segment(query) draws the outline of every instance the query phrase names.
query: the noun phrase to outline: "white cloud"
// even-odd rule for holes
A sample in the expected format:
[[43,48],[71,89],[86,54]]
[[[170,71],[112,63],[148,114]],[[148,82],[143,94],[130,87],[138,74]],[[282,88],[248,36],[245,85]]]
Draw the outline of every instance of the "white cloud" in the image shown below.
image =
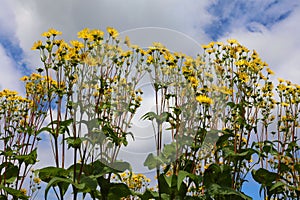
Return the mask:
[[267,62],[271,68],[275,71],[277,77],[285,78],[299,84],[300,82],[299,76],[300,72],[298,58],[300,54],[300,42],[299,38],[300,32],[300,28],[298,25],[300,18],[300,8],[296,7],[291,16],[277,24],[273,25],[273,27],[269,29],[262,26],[258,27],[260,30],[260,32],[252,32],[248,31],[245,27],[241,28],[234,28],[231,33],[225,35],[221,40],[225,41],[228,38],[236,38],[240,43],[244,45],[250,49],[255,49],[259,53],[263,60]]
[[[201,28],[210,21],[211,16],[205,10],[206,6],[210,4],[210,1],[198,1],[194,0],[190,1],[168,0],[165,1],[153,0],[140,1],[136,0],[131,1],[103,0],[99,1],[93,0],[83,2],[79,0],[67,1],[41,1],[35,0],[21,1],[13,0],[13,5],[17,23],[17,35],[21,42],[22,48],[30,55],[30,59],[38,60],[37,52],[33,53],[29,51],[34,41],[41,38],[40,34],[49,28],[52,27],[62,31],[66,40],[75,38],[78,31],[85,27],[94,28],[98,28],[104,30],[108,26],[113,26],[121,32],[129,29],[145,27],[159,27],[171,29],[182,32],[194,38],[198,41],[207,41],[207,38]],[[34,61],[34,65],[39,63]]]
[[11,6],[12,6],[10,1],[3,1],[1,2],[0,13],[0,65],[1,69],[0,78],[0,90],[4,89],[5,88],[13,90],[18,90],[16,91],[21,92],[21,84],[19,80],[20,77],[22,76],[20,72],[18,72],[15,63],[15,61],[7,51],[6,47],[4,47],[2,43],[6,43],[6,45],[8,41],[12,41],[11,44],[15,46],[18,42],[16,37],[15,36],[15,28],[16,26],[14,13],[12,11]]
[[16,26],[14,13],[13,13],[11,8],[12,6],[10,1],[7,1],[5,0],[1,2],[0,15],[0,28],[1,32],[0,35],[8,36],[12,33],[14,32]]
[[22,75],[21,73],[17,71],[13,60],[6,54],[5,50],[1,44],[0,45],[0,65],[1,69],[0,78],[0,90],[7,88],[7,89],[14,90],[21,92],[23,87],[21,82],[19,80]]
[[[281,1],[280,6],[271,3],[275,1],[265,1],[253,0],[247,1],[248,7],[252,5],[252,9],[244,11],[239,7],[233,6],[237,1],[232,1],[222,11],[212,12],[208,11],[206,7],[223,1],[199,0],[182,1],[178,0],[133,0],[129,1],[111,0],[67,0],[63,1],[57,0],[48,1],[32,0],[21,1],[17,0],[5,0],[1,2],[0,15],[0,33],[19,43],[26,55],[26,61],[31,64],[32,69],[41,65],[38,52],[30,50],[33,42],[41,38],[40,34],[49,28],[53,27],[63,32],[63,37],[67,40],[76,38],[76,32],[85,27],[104,29],[108,26],[116,27],[120,32],[136,28],[149,27],[160,27],[181,32],[191,37],[201,44],[209,42],[212,33],[205,29],[208,25],[224,27],[226,29],[213,29],[226,34],[219,40],[223,41],[229,38],[236,38],[244,45],[251,49],[256,49],[264,60],[273,68],[277,76],[299,83],[300,68],[298,66],[298,58],[300,54],[300,42],[299,38],[300,32],[299,24],[300,16],[300,10],[296,6],[290,16],[281,22],[271,22],[272,16],[286,13],[283,11],[289,11],[292,5],[300,1]],[[6,50],[0,44],[0,64],[1,68],[0,79],[1,88],[20,89],[18,78],[22,76],[17,70],[14,61],[7,55]],[[188,50],[193,44],[193,53],[197,44],[186,43],[182,38],[174,35],[172,39],[168,41],[168,31],[157,33],[153,28],[153,33],[133,36],[133,40],[145,42],[149,44],[154,40],[163,39],[167,46],[172,48],[172,42],[177,47]],[[54,163],[50,153],[49,143],[42,141],[39,154],[41,161],[38,166]],[[147,147],[141,143],[135,147],[130,145],[127,150],[131,152]],[[221,21],[230,17],[230,22],[225,27]],[[274,7],[265,12],[264,8],[269,4]],[[265,26],[261,19],[273,25]],[[141,129],[137,134],[149,134]],[[136,156],[131,154],[131,160],[138,160]],[[142,126],[141,122],[134,121],[135,125]],[[152,145],[147,143],[149,148],[153,149]],[[152,132],[148,126],[146,131]],[[232,10],[236,15],[231,15]],[[138,162],[143,162],[142,157]],[[150,141],[154,144],[154,138]],[[178,40],[173,42],[174,37]],[[143,153],[144,158],[148,155]]]

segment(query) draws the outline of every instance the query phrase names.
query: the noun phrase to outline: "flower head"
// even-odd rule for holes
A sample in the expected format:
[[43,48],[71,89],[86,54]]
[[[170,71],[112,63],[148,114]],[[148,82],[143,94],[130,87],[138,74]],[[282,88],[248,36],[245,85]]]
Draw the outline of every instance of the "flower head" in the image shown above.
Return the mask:
[[49,32],[45,32],[41,35],[44,37],[51,38],[49,37],[54,36],[55,38],[56,35],[60,35],[63,33],[52,28],[51,28],[47,31]]
[[27,194],[27,190],[25,188],[21,188],[20,191],[23,195],[26,195]]
[[86,40],[90,38],[91,37],[90,30],[87,28],[86,28],[82,30],[77,33],[78,38],[80,38]]
[[274,75],[274,73],[270,68],[266,68],[267,73],[271,75]]
[[119,34],[117,30],[111,27],[107,27],[107,31],[112,38],[115,39],[116,39],[116,38]]
[[22,81],[26,81],[30,78],[27,76],[23,76],[23,77],[19,79]]
[[56,36],[56,35],[60,35],[63,33],[59,31],[52,28],[51,27],[48,31],[51,35]]
[[238,41],[235,39],[228,39],[227,42],[232,45],[234,44],[238,44]]
[[198,95],[196,98],[196,100],[200,103],[208,104],[212,104],[213,102],[214,101],[210,98],[204,95]]
[[103,36],[104,36],[104,32],[100,30],[96,29],[90,31],[90,36],[91,36],[93,37],[89,39],[93,39],[94,41],[98,40],[102,40]]
[[39,184],[41,183],[41,179],[37,177],[36,177],[34,178],[33,179],[34,183]]
[[42,48],[43,45],[41,40],[37,40],[39,41],[35,42],[31,49],[32,50],[34,50]]

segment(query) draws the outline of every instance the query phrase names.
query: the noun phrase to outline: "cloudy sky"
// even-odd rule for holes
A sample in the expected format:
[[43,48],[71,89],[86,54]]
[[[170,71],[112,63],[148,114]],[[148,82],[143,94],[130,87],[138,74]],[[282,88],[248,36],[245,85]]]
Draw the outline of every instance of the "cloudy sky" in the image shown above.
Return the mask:
[[130,0],[126,1],[118,0],[53,0],[49,1],[43,0],[0,0],[0,90],[7,88],[22,91],[22,86],[18,80],[22,75],[27,74],[40,65],[38,52],[30,51],[33,42],[41,38],[40,34],[52,27],[62,31],[66,40],[75,38],[78,31],[85,27],[105,30],[107,26],[111,26],[126,34],[133,37],[134,42],[144,46],[153,41],[160,41],[172,49],[178,48],[187,54],[197,52],[200,44],[205,44],[211,41],[225,41],[229,38],[234,38],[250,49],[256,49],[260,55],[270,66],[275,72],[277,77],[288,79],[300,84],[300,68],[298,59],[300,54],[300,0],[294,0],[180,0]]

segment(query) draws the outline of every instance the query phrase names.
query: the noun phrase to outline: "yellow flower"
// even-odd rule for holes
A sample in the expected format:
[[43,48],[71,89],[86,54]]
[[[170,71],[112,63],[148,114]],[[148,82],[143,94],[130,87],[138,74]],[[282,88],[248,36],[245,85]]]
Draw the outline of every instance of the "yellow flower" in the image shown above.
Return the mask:
[[42,36],[45,37],[50,38],[51,37],[51,33],[47,32],[42,33]]
[[97,66],[98,64],[97,59],[94,58],[90,56],[86,57],[83,59],[83,62],[89,66]]
[[137,96],[136,100],[139,102],[141,102],[143,100],[141,96]]
[[233,44],[238,44],[238,43],[236,39],[228,39],[227,42],[232,45]]
[[85,47],[84,46],[84,44],[76,40],[71,40],[70,43],[71,45],[78,49]]
[[223,42],[217,42],[215,43],[219,46],[223,46]]
[[196,98],[197,101],[201,103],[210,104],[214,103],[212,102],[214,101],[210,98],[206,96],[202,95],[198,95]]
[[184,58],[186,55],[181,52],[175,52],[174,55],[176,58]]
[[184,63],[184,65],[188,67],[192,66],[193,63],[193,59],[191,57],[187,57]]
[[205,51],[209,54],[213,53],[215,50],[213,49],[208,49]]
[[173,61],[174,59],[173,55],[171,53],[167,52],[164,54],[164,57],[167,62],[168,61]]
[[282,102],[281,105],[285,107],[288,107],[290,105],[288,103],[284,102]]
[[232,95],[233,93],[233,89],[231,88],[229,88],[225,86],[224,86],[219,89],[221,93],[229,95]]
[[39,41],[35,42],[31,48],[31,50],[34,50],[39,49],[43,47],[43,42],[41,40],[37,40]]
[[130,40],[128,36],[126,36],[125,38],[124,45],[125,43],[128,47],[131,46]]
[[54,36],[55,38],[56,35],[60,35],[63,33],[52,28],[51,28],[47,31],[49,32],[45,32],[41,35],[44,37],[51,38],[49,37]]
[[41,40],[37,40],[39,41],[35,42],[31,49],[32,50],[34,50],[42,48],[43,45]]
[[277,87],[279,91],[283,91],[286,90],[287,87],[283,84],[279,84]]
[[89,39],[91,37],[90,30],[87,28],[86,28],[82,30],[77,33],[78,38],[81,38],[85,40]]
[[239,73],[238,72],[238,76],[239,80],[240,80],[245,83],[247,83],[249,80],[249,78],[247,74],[243,72]]
[[239,66],[248,65],[248,62],[246,60],[242,59],[237,61],[236,60],[235,65]]
[[37,177],[36,177],[33,179],[34,183],[39,184],[41,183],[41,179]]
[[188,79],[191,84],[193,87],[197,87],[199,83],[199,81],[193,76],[189,76]]
[[23,195],[26,195],[27,194],[27,190],[25,188],[21,188],[20,191]]
[[117,30],[111,27],[107,27],[107,31],[112,38],[115,39],[119,34]]
[[56,36],[56,35],[60,35],[63,33],[52,28],[51,27],[48,31],[51,35]]
[[31,79],[34,80],[40,79],[43,77],[41,75],[36,73],[32,73],[31,75]]
[[267,73],[271,75],[272,75],[276,74],[269,68],[266,68]]
[[278,78],[279,83],[281,83],[285,81],[284,79],[280,78]]
[[152,44],[155,50],[156,49],[166,49],[166,47],[162,44],[159,42],[153,42]]
[[103,38],[104,34],[104,32],[100,30],[96,29],[90,31],[90,35],[93,36],[94,40],[101,39]]
[[166,174],[167,177],[169,177],[173,174],[172,171],[169,170]]
[[30,78],[27,76],[23,76],[23,77],[19,79],[22,81],[26,81]]
[[210,48],[210,46],[208,45],[201,45],[201,47],[205,50]]
[[205,170],[209,168],[208,167],[212,164],[206,164],[204,167]]
[[146,62],[148,63],[146,64],[149,64],[153,62],[153,58],[150,54],[150,57],[149,55]]

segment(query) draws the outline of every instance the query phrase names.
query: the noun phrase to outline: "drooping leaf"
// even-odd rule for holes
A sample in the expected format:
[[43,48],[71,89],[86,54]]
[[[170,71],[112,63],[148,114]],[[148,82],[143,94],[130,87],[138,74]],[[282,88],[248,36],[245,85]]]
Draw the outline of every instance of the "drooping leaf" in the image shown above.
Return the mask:
[[257,182],[266,186],[270,186],[273,185],[274,181],[276,181],[276,179],[278,175],[277,173],[271,172],[265,169],[261,168],[257,169],[259,170],[252,170],[252,176],[256,182]]
[[1,174],[3,177],[5,172],[6,183],[11,184],[9,183],[13,183],[16,179],[18,175],[18,171],[19,171],[18,167],[9,162],[5,162],[0,165],[0,173],[4,167],[5,169],[5,171]]
[[85,138],[75,137],[77,138],[73,137],[69,137],[65,139],[67,141],[68,147],[68,148],[72,148],[76,149],[80,148],[81,145],[84,139]]
[[[6,187],[2,185],[0,185],[0,189],[5,191],[8,194],[12,196],[17,199],[20,199],[25,200],[29,199],[29,197],[25,195],[19,190],[14,189],[12,188]],[[8,199],[7,196],[0,196],[0,199]]]
[[149,112],[147,113],[140,118],[143,120],[148,120],[152,121],[152,120],[157,118],[159,116],[154,112]]
[[79,183],[74,183],[72,179],[71,178],[67,178],[55,177],[50,180],[45,189],[45,200],[47,200],[48,193],[50,188],[59,185],[62,192],[64,195],[67,190],[69,186],[69,185],[73,185],[76,188],[80,190],[82,190],[85,186],[85,184],[84,183],[78,184]]
[[151,152],[147,157],[144,163],[144,166],[147,166],[149,170],[151,170],[164,163],[162,159],[157,156],[154,156]]
[[112,184],[112,185],[109,190],[108,196],[108,200],[112,200],[121,199],[123,197],[127,197],[132,194],[131,190],[128,187],[128,186],[123,183],[116,183]]
[[217,184],[211,184],[208,188],[208,194],[215,199],[226,199],[243,200],[252,200],[252,198],[248,196],[241,192],[239,192],[229,187],[223,187]]
[[69,173],[66,169],[54,167],[46,167],[38,170],[39,172],[39,178],[43,181],[47,183],[55,177],[67,177]]
[[191,180],[193,180],[197,186],[197,176],[194,174],[192,174],[188,172],[181,170],[178,172],[177,185],[178,192],[180,188],[183,183],[183,180],[187,177],[191,178]]
[[36,163],[37,161],[37,149],[35,149],[27,155],[16,155],[15,158],[21,163],[23,163],[24,161],[25,165],[29,166],[27,165],[32,165]]
[[283,193],[285,189],[283,188],[286,186],[283,182],[279,181],[277,182],[270,187],[269,192],[271,194],[278,194]]

